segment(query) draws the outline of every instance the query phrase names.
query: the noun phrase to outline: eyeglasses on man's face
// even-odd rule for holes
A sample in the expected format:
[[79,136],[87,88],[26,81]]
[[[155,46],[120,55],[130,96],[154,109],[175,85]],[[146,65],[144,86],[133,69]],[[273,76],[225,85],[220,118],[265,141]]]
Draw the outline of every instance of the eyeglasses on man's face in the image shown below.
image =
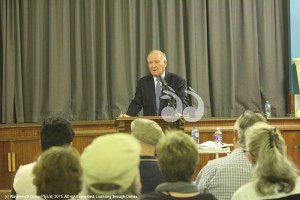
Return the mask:
[[243,149],[243,153],[245,153],[245,154],[251,151],[248,150],[246,149]]

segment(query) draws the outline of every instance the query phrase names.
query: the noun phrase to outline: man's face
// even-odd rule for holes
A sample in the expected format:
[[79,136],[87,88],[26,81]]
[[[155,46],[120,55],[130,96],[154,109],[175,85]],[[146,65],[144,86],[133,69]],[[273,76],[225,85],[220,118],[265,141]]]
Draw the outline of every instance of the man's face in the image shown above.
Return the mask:
[[164,72],[167,64],[167,60],[165,60],[161,53],[159,51],[155,51],[150,54],[149,55],[147,59],[148,61],[149,70],[151,74],[155,77],[157,77],[161,76]]

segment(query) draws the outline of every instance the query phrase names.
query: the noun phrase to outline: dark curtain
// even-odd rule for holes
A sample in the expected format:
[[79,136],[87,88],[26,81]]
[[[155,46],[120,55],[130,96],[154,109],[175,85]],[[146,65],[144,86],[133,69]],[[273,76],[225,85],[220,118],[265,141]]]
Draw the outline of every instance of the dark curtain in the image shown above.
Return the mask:
[[[283,0],[132,0],[1,0],[1,6],[0,93],[1,123],[39,122],[47,115],[61,115],[70,120],[96,120],[113,119],[126,110],[134,95],[136,83],[139,78],[149,73],[146,58],[147,54],[154,49],[160,49],[166,53],[168,61],[167,70],[178,74],[187,80],[188,85],[203,99],[205,107],[204,117],[234,117],[239,115],[246,109],[263,110],[265,100],[271,101],[273,116],[285,116],[287,112],[288,74],[289,60],[288,1]],[[191,97],[191,104],[197,105],[195,99]]]

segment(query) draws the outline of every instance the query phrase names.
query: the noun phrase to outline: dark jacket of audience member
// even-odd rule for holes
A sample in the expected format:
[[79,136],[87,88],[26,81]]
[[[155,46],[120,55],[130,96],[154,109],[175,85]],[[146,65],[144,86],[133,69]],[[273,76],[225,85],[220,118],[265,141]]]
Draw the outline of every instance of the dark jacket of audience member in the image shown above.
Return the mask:
[[134,120],[131,124],[131,131],[133,136],[138,139],[141,145],[140,165],[139,165],[141,181],[142,185],[142,194],[146,193],[153,192],[158,185],[163,182],[163,177],[159,168],[158,163],[157,157],[155,156],[156,146],[159,141],[164,135],[164,134],[161,128],[155,121],[143,118],[139,118]]

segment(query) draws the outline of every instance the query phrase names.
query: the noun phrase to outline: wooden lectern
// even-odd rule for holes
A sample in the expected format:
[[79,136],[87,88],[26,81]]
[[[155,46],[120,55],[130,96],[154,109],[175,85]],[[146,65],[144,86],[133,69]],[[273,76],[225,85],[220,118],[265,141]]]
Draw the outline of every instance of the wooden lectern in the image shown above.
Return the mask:
[[136,119],[139,118],[143,118],[152,120],[159,124],[164,131],[166,130],[177,129],[183,130],[184,129],[183,127],[184,125],[182,121],[178,120],[175,122],[168,122],[164,120],[161,116],[144,116],[140,117],[117,117],[115,120],[115,124],[117,131],[117,132],[121,132],[130,133],[131,131],[131,122]]

